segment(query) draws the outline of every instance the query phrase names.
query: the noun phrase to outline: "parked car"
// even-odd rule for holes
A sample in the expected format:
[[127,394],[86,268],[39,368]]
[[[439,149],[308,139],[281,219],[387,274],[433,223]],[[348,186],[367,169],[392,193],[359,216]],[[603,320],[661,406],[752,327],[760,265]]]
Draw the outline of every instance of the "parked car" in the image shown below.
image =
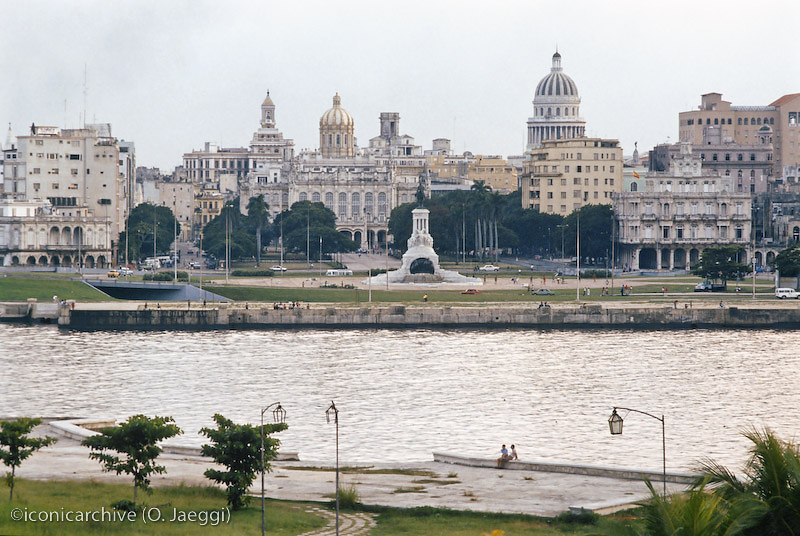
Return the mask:
[[703,281],[697,284],[694,289],[695,292],[727,292],[727,283],[714,283],[710,281]]
[[473,288],[469,289],[467,289],[461,292],[461,294],[468,295],[472,295],[481,294],[481,291]]
[[800,298],[800,294],[795,289],[789,288],[776,288],[775,293],[776,298],[781,299],[796,299]]
[[284,272],[288,270],[284,267],[280,265],[274,265],[269,268],[273,271]]
[[543,295],[550,296],[554,295],[554,292],[548,289],[545,288],[541,288],[531,292],[532,295]]
[[107,276],[107,277],[112,278],[116,278],[120,276],[120,272],[112,269],[113,270],[108,271]]
[[490,272],[496,272],[500,270],[501,269],[497,266],[489,264],[483,266],[478,269],[479,271]]

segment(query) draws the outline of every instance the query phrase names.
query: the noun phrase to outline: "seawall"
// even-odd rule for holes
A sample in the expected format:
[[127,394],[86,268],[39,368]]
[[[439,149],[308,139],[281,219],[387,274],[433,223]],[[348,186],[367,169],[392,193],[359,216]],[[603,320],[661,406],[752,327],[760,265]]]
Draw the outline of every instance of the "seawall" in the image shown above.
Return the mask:
[[598,327],[632,329],[763,328],[800,329],[800,309],[781,307],[678,308],[657,304],[606,306],[595,304],[583,306],[570,304],[544,308],[500,304],[475,306],[396,305],[374,306],[317,305],[304,308],[281,310],[250,304],[246,307],[238,304],[219,304],[213,307],[185,309],[176,308],[123,310],[110,305],[106,308],[79,309],[61,308],[58,323],[62,328],[83,330],[106,329],[186,329],[191,330],[284,328],[381,328],[420,327],[465,327],[496,328],[519,327],[551,329]]

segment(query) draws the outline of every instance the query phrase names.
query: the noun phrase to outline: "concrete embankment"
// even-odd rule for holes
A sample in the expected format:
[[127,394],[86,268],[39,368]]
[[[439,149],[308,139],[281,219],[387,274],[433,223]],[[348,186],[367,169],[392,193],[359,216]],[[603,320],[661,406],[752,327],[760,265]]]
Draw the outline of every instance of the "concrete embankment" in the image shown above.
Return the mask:
[[325,328],[410,327],[470,327],[583,328],[587,327],[632,329],[639,328],[683,329],[700,328],[771,328],[800,329],[800,310],[794,308],[748,307],[674,309],[670,306],[651,304],[616,306],[564,304],[542,308],[501,304],[474,306],[411,306],[395,305],[363,307],[335,305],[321,305],[285,310],[266,307],[220,304],[214,307],[185,309],[176,308],[123,310],[110,305],[106,308],[74,309],[62,306],[58,322],[61,327],[72,329],[237,329],[321,327]]

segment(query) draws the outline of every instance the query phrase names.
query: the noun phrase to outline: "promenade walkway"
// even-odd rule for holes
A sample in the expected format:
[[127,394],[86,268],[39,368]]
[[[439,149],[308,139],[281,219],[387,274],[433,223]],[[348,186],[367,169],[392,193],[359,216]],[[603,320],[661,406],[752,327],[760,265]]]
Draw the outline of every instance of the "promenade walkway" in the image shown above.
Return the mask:
[[[648,497],[647,487],[642,481],[571,474],[462,466],[429,461],[403,464],[377,464],[356,472],[345,472],[340,477],[343,485],[356,487],[364,504],[404,508],[426,506],[464,510],[554,516],[571,508],[585,508],[604,513]],[[103,472],[99,463],[88,458],[88,450],[75,440],[62,437],[57,443],[33,454],[17,471],[18,477],[43,480],[95,480],[103,482],[128,482],[127,477]],[[328,463],[304,460],[298,462],[273,462],[272,471],[266,477],[266,495],[273,499],[328,503],[335,490],[335,474]],[[153,486],[177,485],[182,482],[191,485],[210,485],[203,472],[214,465],[208,458],[165,453],[158,458],[168,472],[151,477]],[[367,521],[363,516],[348,520],[354,531]],[[55,435],[54,430],[45,424],[36,429],[36,433]],[[667,483],[668,492],[684,490],[686,485]],[[260,481],[249,491],[260,494]],[[342,459],[341,467],[359,465]],[[329,534],[321,531],[317,536]]]

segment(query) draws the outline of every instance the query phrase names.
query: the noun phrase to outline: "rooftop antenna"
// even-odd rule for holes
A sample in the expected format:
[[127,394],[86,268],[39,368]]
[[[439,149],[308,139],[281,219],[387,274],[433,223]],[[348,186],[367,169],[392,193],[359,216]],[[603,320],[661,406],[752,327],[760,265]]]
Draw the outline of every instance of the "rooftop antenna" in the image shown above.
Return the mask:
[[83,109],[83,128],[86,128],[87,101],[88,99],[88,73],[87,65],[85,62],[84,69],[84,89],[83,94],[84,98]]

